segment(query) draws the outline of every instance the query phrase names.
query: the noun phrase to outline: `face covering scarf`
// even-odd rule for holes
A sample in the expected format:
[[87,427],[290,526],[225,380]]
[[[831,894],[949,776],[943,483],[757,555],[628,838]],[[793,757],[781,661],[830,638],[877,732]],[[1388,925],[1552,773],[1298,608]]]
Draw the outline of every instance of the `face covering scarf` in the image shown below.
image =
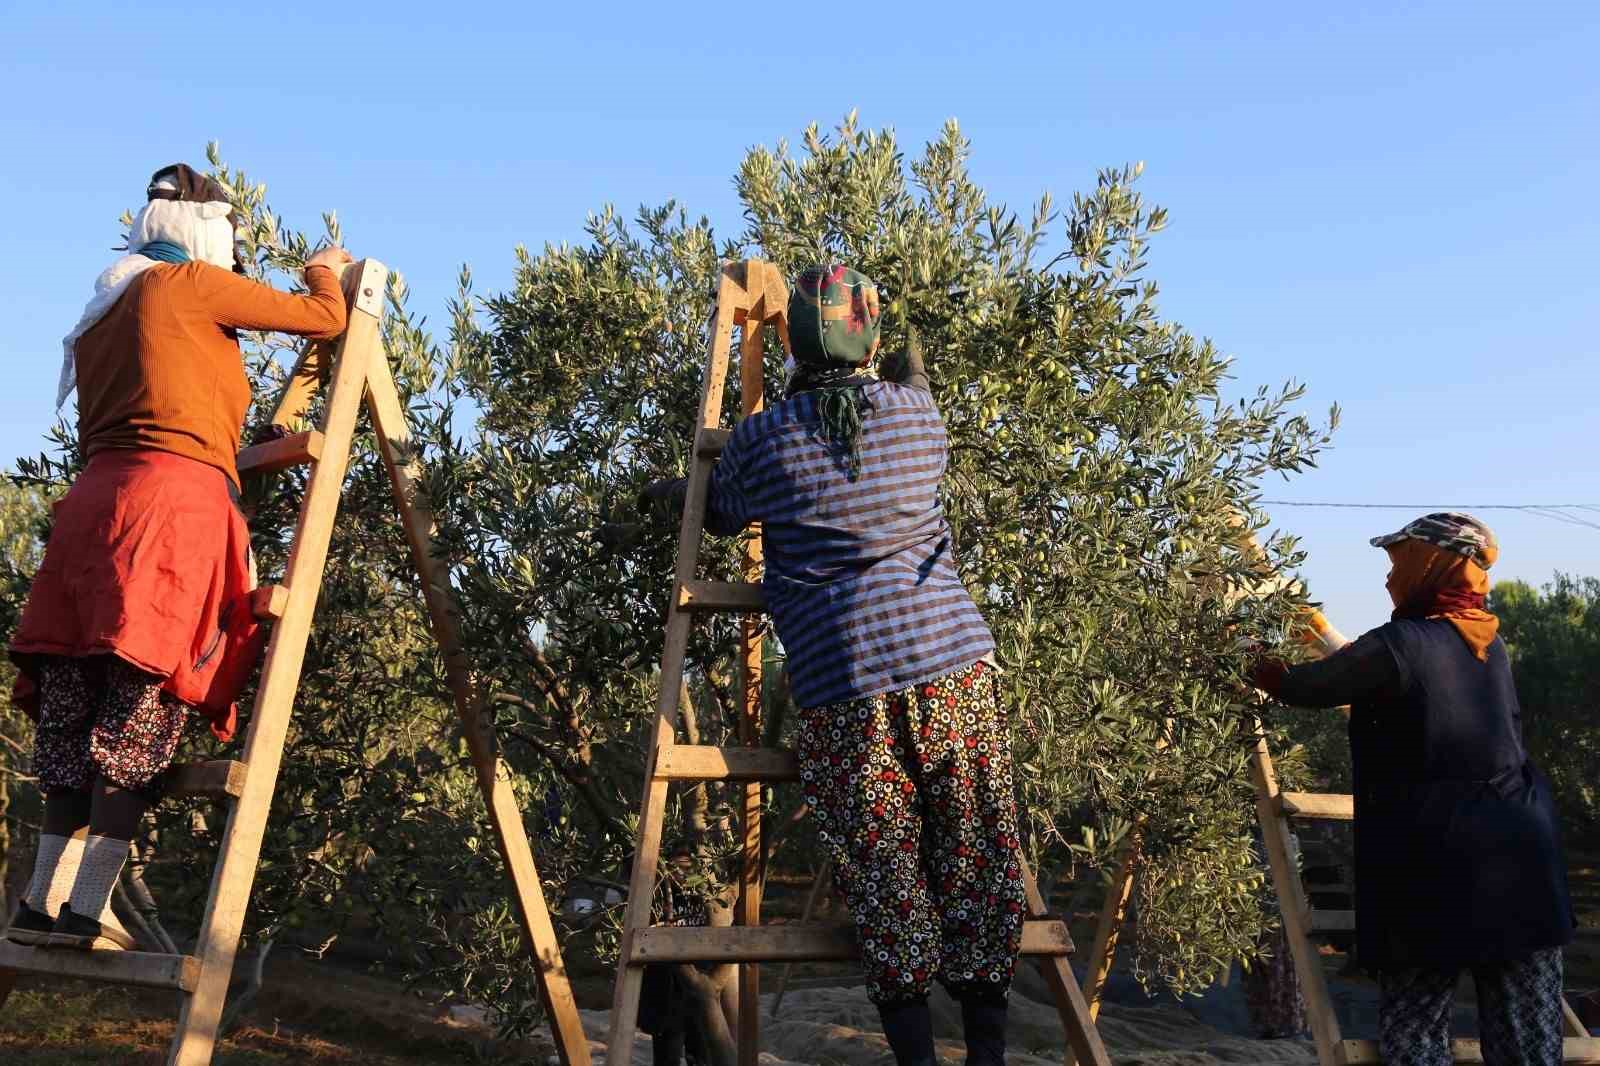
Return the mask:
[[1443,549],[1424,541],[1412,538],[1390,545],[1387,549],[1393,565],[1387,583],[1397,619],[1443,618],[1454,626],[1479,660],[1486,660],[1488,648],[1498,633],[1499,619],[1486,609],[1489,583],[1486,569],[1464,556]]

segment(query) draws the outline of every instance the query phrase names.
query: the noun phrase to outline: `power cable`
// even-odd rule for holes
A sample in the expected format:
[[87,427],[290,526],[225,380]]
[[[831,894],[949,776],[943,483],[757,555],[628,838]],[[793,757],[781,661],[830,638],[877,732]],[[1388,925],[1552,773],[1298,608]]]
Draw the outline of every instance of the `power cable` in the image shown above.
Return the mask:
[[1576,510],[1600,516],[1600,504],[1586,503],[1512,504],[1449,505],[1286,500],[1260,500],[1261,505],[1280,507],[1303,507],[1353,509],[1391,509],[1429,512],[1443,510],[1475,511],[1504,510],[1516,511],[1535,516],[1600,531],[1600,522],[1569,513]]

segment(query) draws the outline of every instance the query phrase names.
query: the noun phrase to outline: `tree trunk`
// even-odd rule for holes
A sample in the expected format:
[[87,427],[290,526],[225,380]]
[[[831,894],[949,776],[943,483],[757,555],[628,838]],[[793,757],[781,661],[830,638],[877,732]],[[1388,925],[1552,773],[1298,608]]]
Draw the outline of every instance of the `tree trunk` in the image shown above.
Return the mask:
[[274,939],[266,938],[258,944],[251,968],[242,987],[230,990],[227,996],[227,1006],[219,1025],[220,1032],[225,1035],[230,1033],[260,993],[264,982],[264,967],[275,943]]
[[691,994],[693,1014],[701,1029],[710,1066],[738,1066],[737,1046],[724,1002],[724,991],[731,985],[736,991],[737,983],[733,978],[738,968],[731,964],[720,966],[708,973],[702,971],[693,963],[683,963],[678,965],[678,976]]

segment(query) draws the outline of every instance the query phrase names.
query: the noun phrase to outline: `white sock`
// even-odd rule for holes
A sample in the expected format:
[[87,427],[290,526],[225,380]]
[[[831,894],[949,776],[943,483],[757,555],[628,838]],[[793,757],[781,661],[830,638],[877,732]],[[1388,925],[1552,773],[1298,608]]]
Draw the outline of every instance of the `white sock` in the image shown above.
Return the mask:
[[82,862],[70,893],[69,903],[73,912],[78,915],[94,917],[104,922],[110,912],[109,901],[129,853],[129,841],[109,837],[89,835],[84,846]]
[[80,867],[85,844],[83,836],[65,837],[53,834],[40,834],[34,874],[24,897],[29,906],[53,919],[58,916],[60,908],[66,902]]

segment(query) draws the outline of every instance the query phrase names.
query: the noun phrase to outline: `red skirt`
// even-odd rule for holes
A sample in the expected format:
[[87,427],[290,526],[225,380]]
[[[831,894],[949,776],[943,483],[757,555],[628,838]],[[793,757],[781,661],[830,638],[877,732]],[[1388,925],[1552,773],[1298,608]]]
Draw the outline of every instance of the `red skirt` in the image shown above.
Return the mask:
[[164,681],[163,689],[208,718],[214,733],[225,741],[234,734],[237,718],[236,699],[258,658],[265,634],[251,613],[249,599],[254,584],[247,526],[225,475],[212,466],[165,452],[128,450],[97,453],[54,509],[52,533],[9,650],[20,671],[12,699],[32,715],[37,711],[36,655],[80,657],[111,653]]

